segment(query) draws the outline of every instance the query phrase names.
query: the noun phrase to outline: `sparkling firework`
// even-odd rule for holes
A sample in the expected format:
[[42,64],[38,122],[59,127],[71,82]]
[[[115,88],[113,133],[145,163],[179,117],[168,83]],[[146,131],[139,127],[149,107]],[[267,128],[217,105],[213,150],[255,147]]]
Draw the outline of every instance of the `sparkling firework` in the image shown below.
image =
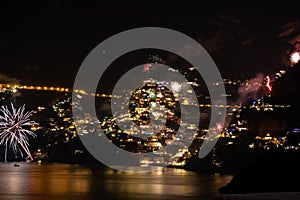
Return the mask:
[[171,89],[176,92],[180,92],[181,88],[182,87],[180,83],[176,82],[171,82]]
[[35,133],[31,131],[26,129],[26,127],[30,127],[38,124],[30,120],[30,118],[32,115],[32,111],[28,112],[25,112],[25,105],[21,106],[23,107],[15,108],[11,103],[11,110],[6,106],[1,106],[0,111],[0,144],[5,145],[5,162],[7,157],[7,148],[9,147],[13,149],[14,153],[20,152],[21,156],[23,157],[22,149],[21,151],[20,146],[29,157],[31,160],[33,159],[28,148],[29,144],[29,140],[28,136],[36,137]]
[[162,57],[161,57],[158,55],[149,55],[149,58],[148,59],[153,62],[162,62],[163,61]]
[[298,63],[300,59],[300,53],[299,52],[295,52],[291,54],[290,59],[290,60],[292,64],[293,65]]
[[218,131],[222,131],[224,127],[223,127],[222,123],[218,122],[220,123],[216,123],[216,128]]
[[145,72],[149,72],[150,71],[150,67],[151,67],[153,66],[149,63],[148,63],[144,65],[144,67],[143,71]]

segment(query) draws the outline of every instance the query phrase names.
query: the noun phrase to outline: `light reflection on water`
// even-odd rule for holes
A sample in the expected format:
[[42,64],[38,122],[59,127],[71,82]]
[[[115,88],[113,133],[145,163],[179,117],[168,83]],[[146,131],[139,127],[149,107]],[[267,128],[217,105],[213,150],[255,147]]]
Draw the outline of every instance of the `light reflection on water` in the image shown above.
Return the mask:
[[142,173],[127,173],[107,168],[93,166],[73,165],[53,163],[44,164],[30,163],[21,163],[19,167],[13,167],[13,163],[0,164],[0,199],[16,200],[41,199],[85,199],[155,199],[215,199],[218,195],[218,189],[231,180],[232,176],[223,176],[201,175],[181,169],[162,168],[156,167],[154,172]]

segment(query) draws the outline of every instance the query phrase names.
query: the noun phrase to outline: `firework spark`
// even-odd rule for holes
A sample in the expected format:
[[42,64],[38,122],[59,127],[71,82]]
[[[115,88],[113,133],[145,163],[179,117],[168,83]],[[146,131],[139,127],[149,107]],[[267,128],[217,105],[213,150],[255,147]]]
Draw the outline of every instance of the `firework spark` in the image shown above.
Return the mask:
[[290,57],[290,62],[291,60],[292,65],[294,65],[298,63],[300,59],[300,53],[299,52],[295,52],[293,53],[292,53]]
[[152,64],[148,63],[144,65],[144,67],[143,71],[145,72],[149,72],[150,71],[150,67],[152,67]]
[[218,122],[220,123],[216,123],[216,128],[218,131],[222,131],[224,127],[223,127],[222,123]]
[[8,106],[1,106],[0,111],[0,144],[5,145],[5,162],[7,157],[7,148],[9,147],[13,149],[14,153],[20,152],[21,156],[23,157],[22,149],[21,151],[20,146],[29,157],[31,160],[33,159],[28,148],[29,144],[29,140],[28,136],[36,137],[35,133],[31,131],[26,129],[27,128],[38,124],[30,120],[33,112],[25,112],[25,105],[21,106],[23,107],[15,108],[11,103],[11,109],[8,108]]

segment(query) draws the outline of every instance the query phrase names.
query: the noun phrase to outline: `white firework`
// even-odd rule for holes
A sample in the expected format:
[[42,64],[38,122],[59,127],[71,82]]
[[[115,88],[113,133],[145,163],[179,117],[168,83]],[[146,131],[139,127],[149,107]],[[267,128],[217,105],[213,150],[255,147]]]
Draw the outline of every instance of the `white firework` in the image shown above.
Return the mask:
[[35,133],[31,131],[26,129],[31,127],[33,125],[37,125],[36,122],[29,120],[32,115],[33,111],[29,111],[25,112],[25,105],[18,108],[15,108],[11,103],[11,109],[8,108],[8,106],[1,106],[0,111],[0,144],[5,145],[5,162],[7,157],[7,148],[9,147],[13,149],[14,153],[20,152],[21,156],[23,157],[22,148],[32,161],[33,159],[28,148],[29,144],[29,140],[28,136],[36,137]]

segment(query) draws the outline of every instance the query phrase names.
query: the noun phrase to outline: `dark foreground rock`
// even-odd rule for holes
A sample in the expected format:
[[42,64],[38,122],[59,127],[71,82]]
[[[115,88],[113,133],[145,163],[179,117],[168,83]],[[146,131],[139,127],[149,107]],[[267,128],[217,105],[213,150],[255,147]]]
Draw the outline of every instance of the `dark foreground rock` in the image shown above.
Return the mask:
[[250,164],[234,176],[232,180],[225,186],[219,189],[220,194],[239,194],[254,193],[295,192],[300,192],[300,183],[299,185],[300,175],[299,171],[300,169],[300,152],[267,152],[262,156],[254,162]]

